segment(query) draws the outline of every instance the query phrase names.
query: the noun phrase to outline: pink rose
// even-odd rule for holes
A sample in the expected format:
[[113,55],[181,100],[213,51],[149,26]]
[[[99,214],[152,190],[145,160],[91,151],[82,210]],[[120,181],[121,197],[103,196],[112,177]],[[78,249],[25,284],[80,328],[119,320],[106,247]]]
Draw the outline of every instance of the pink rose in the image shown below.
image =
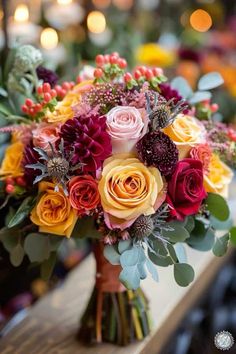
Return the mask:
[[197,145],[190,150],[190,154],[191,158],[198,160],[199,160],[202,162],[204,171],[207,172],[208,172],[212,154],[212,151],[208,144],[199,144],[201,145]]
[[112,148],[113,154],[120,153],[126,153],[130,152],[134,149],[136,144],[141,137],[146,133],[148,124],[148,120],[145,109],[136,109],[135,107],[125,106],[118,106],[111,109],[106,115],[107,119],[107,130],[112,140]]
[[51,153],[51,148],[49,144],[50,142],[54,148],[55,144],[59,137],[59,127],[56,125],[49,124],[51,125],[45,124],[47,125],[40,125],[35,129],[34,129],[32,133],[33,135],[33,142],[34,146],[39,147],[46,151],[47,153]]

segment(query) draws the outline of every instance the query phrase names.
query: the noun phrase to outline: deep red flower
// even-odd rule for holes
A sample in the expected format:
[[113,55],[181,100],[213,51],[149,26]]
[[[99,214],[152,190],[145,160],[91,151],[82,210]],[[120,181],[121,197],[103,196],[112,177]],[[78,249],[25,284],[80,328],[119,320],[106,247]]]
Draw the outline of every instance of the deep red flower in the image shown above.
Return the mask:
[[59,135],[63,139],[66,152],[74,151],[72,160],[72,164],[75,165],[79,163],[84,163],[85,165],[83,169],[84,172],[96,172],[101,167],[103,162],[112,152],[111,139],[106,130],[106,116],[92,115],[87,115],[82,115],[69,120],[62,126]]
[[178,162],[170,180],[168,182],[168,189],[166,201],[170,207],[170,213],[171,217],[179,220],[183,220],[186,216],[196,214],[199,210],[203,200],[206,198],[207,194],[204,188],[203,183],[203,167],[201,161],[189,158],[187,158]]

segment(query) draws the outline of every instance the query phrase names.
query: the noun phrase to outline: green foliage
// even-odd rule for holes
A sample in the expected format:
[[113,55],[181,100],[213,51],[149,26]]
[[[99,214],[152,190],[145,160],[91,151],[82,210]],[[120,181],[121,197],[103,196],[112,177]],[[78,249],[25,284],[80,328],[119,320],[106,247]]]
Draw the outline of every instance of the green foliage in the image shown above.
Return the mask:
[[193,281],[194,277],[194,271],[192,267],[189,264],[185,263],[177,263],[175,264],[174,265],[174,276],[176,281],[178,285],[185,287],[187,286]]
[[30,196],[24,199],[24,200],[14,215],[11,219],[8,224],[8,228],[10,228],[14,227],[18,225],[27,217],[28,217],[36,202],[36,198],[34,196]]
[[57,257],[57,253],[56,252],[52,252],[50,255],[50,257],[41,264],[40,271],[41,276],[45,281],[49,280],[52,274],[56,261]]
[[216,240],[212,250],[215,256],[221,257],[222,256],[227,252],[228,246],[230,235],[231,234],[227,233],[226,234],[220,237],[216,238]]
[[97,239],[101,238],[101,233],[96,229],[95,225],[94,218],[90,216],[85,216],[85,217],[78,219],[76,224],[73,230],[71,237],[76,238],[84,238],[88,237],[92,238]]
[[116,265],[120,264],[120,255],[116,250],[114,245],[106,245],[104,248],[104,256],[111,264]]
[[206,74],[201,77],[198,83],[198,89],[201,90],[207,90],[215,88],[223,84],[224,83],[224,79],[222,77],[220,73],[216,72],[211,72]]
[[11,251],[10,256],[10,260],[12,264],[16,267],[20,265],[22,263],[25,253],[23,248],[21,244],[19,242]]
[[169,241],[174,243],[177,242],[181,242],[186,240],[190,236],[188,231],[187,230],[184,226],[184,223],[175,221],[173,222],[168,223],[169,228],[170,227],[169,231],[168,229],[163,229],[162,232],[163,237]]
[[213,216],[217,219],[221,221],[226,221],[229,217],[230,214],[228,205],[224,198],[221,196],[217,194],[211,193],[209,193],[207,198],[205,202],[207,208]]
[[50,258],[52,252],[53,253],[57,251],[57,250],[60,246],[63,240],[63,237],[59,236],[41,233],[31,233],[26,236],[24,243],[24,249],[31,262],[37,262],[41,263]]
[[231,228],[230,231],[230,241],[233,246],[236,246],[236,226],[235,226]]

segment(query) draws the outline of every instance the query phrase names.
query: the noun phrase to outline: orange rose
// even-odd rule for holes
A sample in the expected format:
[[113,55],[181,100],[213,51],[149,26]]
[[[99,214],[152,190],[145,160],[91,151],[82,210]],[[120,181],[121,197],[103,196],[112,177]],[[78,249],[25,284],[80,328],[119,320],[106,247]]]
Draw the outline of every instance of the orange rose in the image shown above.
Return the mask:
[[4,176],[8,176],[15,177],[22,176],[23,174],[22,165],[21,167],[22,162],[24,146],[20,141],[16,141],[7,147],[4,158],[2,162],[1,168],[0,171],[0,175]]
[[43,194],[39,200],[37,204],[32,211],[30,218],[33,223],[39,226],[39,231],[45,233],[49,233],[63,236],[70,237],[78,217],[75,210],[71,207],[69,199],[65,195],[61,187],[57,193],[54,189],[55,187],[54,183],[46,182],[40,182],[39,185],[39,192]]

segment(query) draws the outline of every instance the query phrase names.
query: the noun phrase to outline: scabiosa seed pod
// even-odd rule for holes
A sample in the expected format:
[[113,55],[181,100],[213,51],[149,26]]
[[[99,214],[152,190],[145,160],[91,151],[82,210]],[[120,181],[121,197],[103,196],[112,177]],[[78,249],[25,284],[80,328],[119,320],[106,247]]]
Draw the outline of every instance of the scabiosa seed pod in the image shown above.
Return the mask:
[[139,239],[150,236],[153,231],[154,227],[153,221],[151,217],[149,216],[140,215],[133,224],[129,231],[131,237],[136,237]]
[[176,146],[174,143],[167,135],[160,131],[156,131],[152,132],[149,132],[138,142],[136,146],[138,153],[139,159],[143,162],[148,166],[153,166],[159,169],[160,172],[165,176],[170,175],[173,171],[178,161],[179,154]]

